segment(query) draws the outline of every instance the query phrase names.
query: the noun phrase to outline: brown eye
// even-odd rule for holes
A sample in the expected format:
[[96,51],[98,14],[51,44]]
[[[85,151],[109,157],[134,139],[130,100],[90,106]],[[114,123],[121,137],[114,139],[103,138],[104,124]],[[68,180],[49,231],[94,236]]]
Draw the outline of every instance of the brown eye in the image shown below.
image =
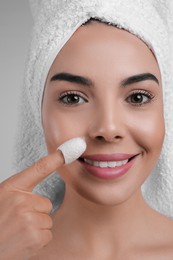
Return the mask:
[[80,102],[80,97],[76,95],[72,94],[69,95],[63,98],[63,100],[65,103],[69,103],[72,104],[70,103],[74,104],[75,102],[75,104]]
[[126,100],[129,103],[133,105],[143,105],[148,103],[152,101],[151,100],[155,97],[152,94],[146,91],[140,90],[141,91],[132,92],[134,93],[130,94]]
[[131,102],[134,103],[142,103],[146,101],[147,99],[147,97],[141,94],[133,94],[131,97]]
[[68,93],[63,93],[59,98],[59,102],[60,102],[66,105],[76,105],[85,103],[88,101],[85,98],[80,95],[76,93],[73,93],[69,92],[71,93],[66,92]]

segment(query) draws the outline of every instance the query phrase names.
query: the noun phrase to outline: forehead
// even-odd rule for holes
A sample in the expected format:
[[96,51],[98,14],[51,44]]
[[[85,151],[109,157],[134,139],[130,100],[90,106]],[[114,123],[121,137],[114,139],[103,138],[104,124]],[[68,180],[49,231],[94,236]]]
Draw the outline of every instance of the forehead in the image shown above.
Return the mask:
[[150,70],[150,72],[157,73],[155,74],[160,75],[159,67],[155,58],[152,52],[144,42],[134,35],[124,30],[116,28],[115,26],[106,24],[101,22],[94,21],[88,24],[82,26],[78,29],[64,46],[59,53],[56,58],[52,66],[51,70],[53,73],[56,72],[57,68],[62,71],[69,70],[74,73],[78,72],[86,74],[87,73],[91,75],[94,73],[95,75],[95,70],[106,73],[109,69],[110,74],[111,73],[116,71],[117,74],[122,74],[122,78],[124,73],[131,74],[141,73],[141,72]]

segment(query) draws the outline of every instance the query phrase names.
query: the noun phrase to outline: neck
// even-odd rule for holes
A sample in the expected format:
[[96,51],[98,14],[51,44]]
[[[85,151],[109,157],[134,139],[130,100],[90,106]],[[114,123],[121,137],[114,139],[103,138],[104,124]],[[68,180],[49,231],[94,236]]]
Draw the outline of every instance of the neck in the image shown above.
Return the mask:
[[[139,233],[138,230],[141,230],[141,226],[144,226],[146,215],[146,213],[151,209],[147,206],[142,197],[141,191],[139,190],[129,199],[121,204],[112,206],[104,205],[99,205],[88,200],[82,197],[75,192],[67,189],[63,204],[58,211],[54,214],[54,221],[58,226],[56,232],[60,234],[61,227],[64,227],[67,231],[69,235],[69,241],[71,233],[72,235],[71,239],[75,240],[74,239],[75,234],[82,239],[87,240],[91,247],[92,247],[97,243],[103,243],[105,248],[106,240],[110,247],[111,243],[113,246],[118,245],[119,249],[122,242],[127,241],[128,244],[129,237],[131,242],[133,241],[133,235]],[[135,243],[138,238],[134,237],[134,243]],[[64,232],[62,229],[62,233]]]

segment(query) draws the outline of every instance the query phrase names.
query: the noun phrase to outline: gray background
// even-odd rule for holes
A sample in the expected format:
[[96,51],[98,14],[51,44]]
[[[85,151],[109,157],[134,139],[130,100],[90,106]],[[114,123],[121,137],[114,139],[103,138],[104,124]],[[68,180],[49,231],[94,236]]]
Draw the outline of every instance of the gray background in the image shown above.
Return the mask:
[[0,0],[0,182],[15,173],[11,166],[12,156],[12,148],[14,144],[14,141],[17,116],[17,109],[19,98],[19,89],[22,85],[23,78],[24,66],[26,55],[30,40],[31,30],[33,23],[30,11],[29,4],[27,0]]

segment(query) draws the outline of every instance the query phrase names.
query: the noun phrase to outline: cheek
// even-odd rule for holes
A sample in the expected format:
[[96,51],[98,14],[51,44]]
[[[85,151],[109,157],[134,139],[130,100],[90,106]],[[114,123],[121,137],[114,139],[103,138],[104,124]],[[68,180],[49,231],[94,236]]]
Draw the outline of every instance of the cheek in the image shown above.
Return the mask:
[[81,136],[81,137],[85,135],[86,124],[86,120],[84,120],[84,116],[82,112],[83,111],[75,112],[66,113],[54,108],[45,109],[47,108],[43,109],[43,126],[47,147],[49,152],[53,152],[58,146],[67,140],[72,138],[75,137]]
[[147,152],[149,152],[159,156],[163,143],[165,132],[164,120],[163,116],[163,112],[158,113],[158,109],[157,111],[151,111],[147,114],[144,116],[139,117],[134,124],[133,127],[136,136],[136,139],[140,145]]

